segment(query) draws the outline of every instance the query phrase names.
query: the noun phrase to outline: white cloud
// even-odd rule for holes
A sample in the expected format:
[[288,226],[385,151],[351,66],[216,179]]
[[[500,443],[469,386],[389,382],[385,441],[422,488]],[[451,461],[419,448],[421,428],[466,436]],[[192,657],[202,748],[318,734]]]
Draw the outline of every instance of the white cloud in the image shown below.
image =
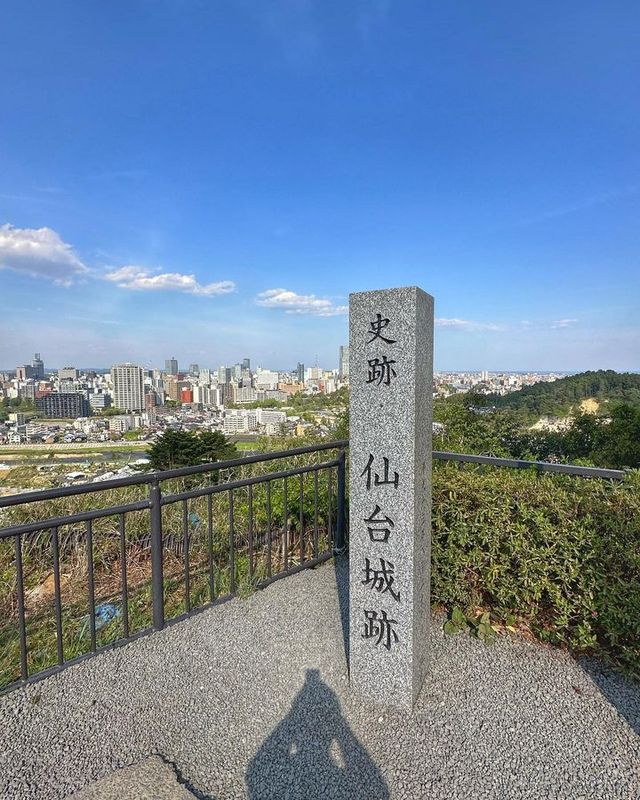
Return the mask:
[[348,313],[348,306],[335,306],[331,300],[324,298],[319,298],[314,295],[299,295],[292,291],[281,288],[276,288],[261,292],[256,298],[255,302],[259,306],[284,310],[287,314],[303,314],[324,317],[337,316]]
[[221,281],[204,285],[199,283],[193,274],[184,274],[175,272],[155,273],[147,268],[138,266],[126,266],[105,274],[105,279],[113,282],[121,288],[133,290],[146,291],[171,290],[199,296],[211,296],[227,294],[235,291],[235,283],[231,281]]
[[72,284],[75,279],[88,273],[89,269],[76,255],[72,246],[64,242],[54,230],[46,227],[38,229],[21,229],[8,224],[0,226],[0,269],[9,269],[35,277],[42,277],[67,286]]
[[478,322],[456,318],[435,318],[435,325],[439,327],[450,328],[475,332],[480,331],[500,331],[504,330],[504,326],[494,323],[486,323]]
[[551,326],[552,329],[565,328],[569,327],[574,324],[578,322],[578,320],[573,318],[564,319],[558,320],[552,323]]

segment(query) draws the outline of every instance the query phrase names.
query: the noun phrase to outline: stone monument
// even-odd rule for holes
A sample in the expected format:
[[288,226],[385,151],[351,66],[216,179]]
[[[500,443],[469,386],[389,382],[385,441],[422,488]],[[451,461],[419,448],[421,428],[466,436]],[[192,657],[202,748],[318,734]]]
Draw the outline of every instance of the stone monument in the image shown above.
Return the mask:
[[351,294],[349,302],[350,390],[350,676],[353,689],[371,701],[411,711],[426,674],[430,613],[430,585],[433,335],[433,298],[416,286]]

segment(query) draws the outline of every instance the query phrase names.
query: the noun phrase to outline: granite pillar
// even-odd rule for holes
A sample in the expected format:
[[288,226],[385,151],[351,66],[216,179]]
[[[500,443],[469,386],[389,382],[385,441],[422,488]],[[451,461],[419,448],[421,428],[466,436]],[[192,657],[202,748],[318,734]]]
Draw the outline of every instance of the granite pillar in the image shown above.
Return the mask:
[[427,670],[430,610],[430,565],[431,515],[433,298],[416,286],[351,294],[349,303],[350,353],[350,674],[352,688],[371,701],[411,711]]

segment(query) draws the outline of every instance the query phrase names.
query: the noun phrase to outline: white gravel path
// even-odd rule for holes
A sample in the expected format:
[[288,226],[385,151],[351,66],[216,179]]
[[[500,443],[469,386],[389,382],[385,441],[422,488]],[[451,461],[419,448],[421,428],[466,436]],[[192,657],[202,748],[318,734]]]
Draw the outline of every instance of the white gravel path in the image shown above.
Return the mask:
[[0,798],[63,798],[115,770],[158,753],[196,797],[224,800],[232,798],[368,798],[447,798],[590,798],[637,800],[640,796],[640,687],[590,662],[578,663],[562,652],[507,636],[490,648],[466,635],[443,636],[440,621],[433,622],[433,667],[412,716],[368,706],[351,695],[348,684],[338,587],[345,587],[347,565],[343,561],[287,578],[245,600],[234,600],[160,632],[75,666],[36,685],[0,698]]

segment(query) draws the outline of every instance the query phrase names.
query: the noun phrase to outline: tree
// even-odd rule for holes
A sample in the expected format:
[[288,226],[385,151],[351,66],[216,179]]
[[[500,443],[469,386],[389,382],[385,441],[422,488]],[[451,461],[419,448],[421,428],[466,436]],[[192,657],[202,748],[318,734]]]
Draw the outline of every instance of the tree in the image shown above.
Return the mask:
[[563,436],[561,444],[563,450],[562,454],[570,460],[591,458],[594,451],[600,446],[603,436],[603,420],[591,414],[578,414],[574,418],[571,426]]
[[208,431],[206,430],[199,433],[198,437],[201,450],[201,459],[202,463],[210,463],[223,460],[231,459],[237,456],[237,446],[232,442],[220,431]]
[[105,408],[101,410],[100,416],[106,417],[110,417],[124,414],[124,411],[114,406],[110,406]]
[[594,462],[599,465],[614,468],[630,467],[635,468],[640,467],[640,410],[626,404],[619,404],[612,409],[610,415],[611,421],[607,424],[602,426],[600,439],[593,455]]
[[235,444],[231,442],[220,431],[203,431],[199,433],[192,431],[181,431],[169,429],[151,446],[148,452],[151,467],[155,470],[175,469],[223,460],[233,457],[237,452]]
[[491,454],[497,456],[519,456],[520,443],[519,438],[522,425],[522,414],[508,410],[494,410],[486,407],[486,398],[476,395],[468,394],[455,396],[442,400],[437,400],[434,406],[434,420],[444,426],[443,431],[434,437],[434,448],[439,449],[478,454]]

